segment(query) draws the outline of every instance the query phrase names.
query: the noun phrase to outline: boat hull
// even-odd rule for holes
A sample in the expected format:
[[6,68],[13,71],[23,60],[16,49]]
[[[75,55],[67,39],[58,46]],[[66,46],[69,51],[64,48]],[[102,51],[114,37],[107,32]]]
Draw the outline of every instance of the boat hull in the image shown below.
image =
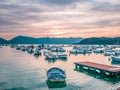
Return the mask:
[[51,82],[57,83],[66,81],[65,80],[65,78],[61,79],[62,78],[54,78],[50,79],[49,78],[47,79]]
[[65,73],[62,69],[54,67],[54,68],[49,69],[47,72],[47,77],[50,82],[58,83],[59,82],[64,82],[66,78],[66,74]]

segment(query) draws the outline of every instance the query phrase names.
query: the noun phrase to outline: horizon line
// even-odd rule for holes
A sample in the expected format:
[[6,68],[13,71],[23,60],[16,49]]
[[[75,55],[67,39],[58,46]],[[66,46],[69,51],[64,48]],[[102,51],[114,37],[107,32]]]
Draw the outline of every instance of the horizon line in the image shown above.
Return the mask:
[[26,37],[37,38],[35,39],[40,38],[80,38],[84,39],[89,38],[113,38],[120,37],[120,36],[108,37],[110,36],[104,36],[92,37],[85,37],[87,38],[83,37],[52,37],[48,36],[38,37],[27,36],[21,35],[17,35],[19,36],[13,36],[15,37],[8,39],[7,39],[0,37],[1,38],[8,41],[13,39],[14,38],[22,36],[20,37]]

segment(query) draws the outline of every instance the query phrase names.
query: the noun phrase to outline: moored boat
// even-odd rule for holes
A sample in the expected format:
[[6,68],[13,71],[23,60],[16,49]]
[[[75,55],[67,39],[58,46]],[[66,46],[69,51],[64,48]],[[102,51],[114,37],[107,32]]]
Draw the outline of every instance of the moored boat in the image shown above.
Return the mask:
[[21,46],[17,45],[16,48],[16,50],[20,50],[21,48]]
[[66,78],[66,74],[65,73],[62,69],[55,67],[51,68],[47,71],[47,77],[50,82],[64,82]]
[[27,52],[30,53],[34,53],[34,50],[32,48],[28,48]]
[[77,50],[76,49],[72,49],[71,51],[70,49],[70,54],[77,54]]
[[67,55],[63,53],[59,53],[57,54],[59,59],[67,59]]
[[35,50],[34,55],[34,56],[38,56],[42,54],[41,53],[39,50]]
[[59,57],[51,52],[49,52],[45,54],[47,60],[48,59],[57,59]]
[[26,51],[26,47],[25,46],[21,46],[21,49],[22,51]]

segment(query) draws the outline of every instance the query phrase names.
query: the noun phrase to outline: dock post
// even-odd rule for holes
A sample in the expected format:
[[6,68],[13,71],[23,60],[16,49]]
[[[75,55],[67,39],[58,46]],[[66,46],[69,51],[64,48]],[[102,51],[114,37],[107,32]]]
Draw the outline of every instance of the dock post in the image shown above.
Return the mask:
[[75,69],[77,69],[77,65],[75,63]]

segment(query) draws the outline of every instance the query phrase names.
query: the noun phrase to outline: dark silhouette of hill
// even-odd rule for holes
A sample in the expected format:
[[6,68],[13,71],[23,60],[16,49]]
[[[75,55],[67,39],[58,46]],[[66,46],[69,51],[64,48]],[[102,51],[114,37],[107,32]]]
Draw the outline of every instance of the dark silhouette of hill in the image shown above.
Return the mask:
[[48,37],[36,38],[24,36],[19,36],[12,38],[12,39],[7,41],[7,40],[0,38],[0,44],[104,44],[102,45],[110,44],[108,45],[112,44],[115,45],[116,44],[120,44],[120,37],[110,38],[106,37],[102,37],[98,38],[99,37],[88,38],[82,39],[84,38],[50,38]]
[[0,44],[7,44],[8,43],[7,40],[6,40],[2,38],[0,38]]
[[68,44],[77,43],[83,38],[52,38],[46,37],[40,38],[36,38],[24,36],[18,36],[8,41],[9,44]]
[[120,44],[120,37],[110,38],[106,37],[102,37],[98,38],[94,37],[95,38],[87,38],[80,41],[79,44],[110,44],[108,45],[114,44],[112,45]]

